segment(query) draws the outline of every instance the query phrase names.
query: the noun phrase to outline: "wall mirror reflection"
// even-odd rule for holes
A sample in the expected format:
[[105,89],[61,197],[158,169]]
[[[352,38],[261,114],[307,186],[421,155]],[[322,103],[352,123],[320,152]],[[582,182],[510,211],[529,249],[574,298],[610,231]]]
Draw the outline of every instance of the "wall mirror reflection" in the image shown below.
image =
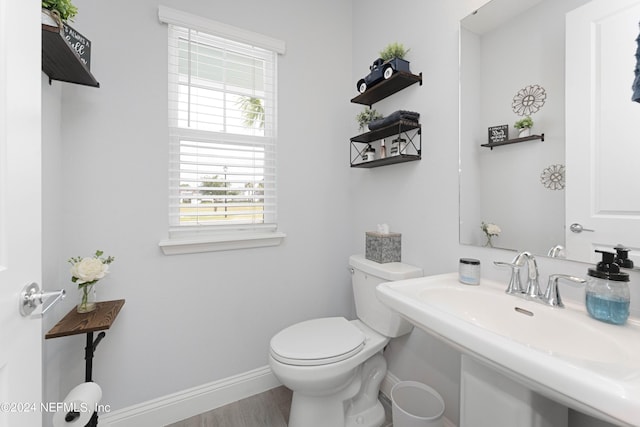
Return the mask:
[[640,104],[632,101],[636,45],[639,30],[640,0],[603,1],[598,0],[492,0],[460,22],[460,244],[529,251],[536,254],[586,262],[598,261],[594,249],[614,251],[615,246],[624,246],[635,267],[640,267],[640,182],[635,173],[640,167],[640,131],[629,125],[640,121]]

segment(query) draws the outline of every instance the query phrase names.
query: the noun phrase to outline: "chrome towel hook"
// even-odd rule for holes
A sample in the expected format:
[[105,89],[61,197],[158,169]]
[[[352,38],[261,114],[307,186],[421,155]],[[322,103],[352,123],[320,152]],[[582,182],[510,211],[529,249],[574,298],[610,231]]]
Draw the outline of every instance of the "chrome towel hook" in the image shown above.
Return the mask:
[[28,316],[35,310],[38,305],[43,303],[50,298],[55,297],[55,298],[46,308],[42,310],[42,314],[44,315],[48,309],[60,300],[64,299],[66,295],[66,291],[63,289],[56,291],[48,291],[50,292],[41,291],[37,283],[32,283],[25,286],[22,291],[19,302],[19,311],[22,316]]

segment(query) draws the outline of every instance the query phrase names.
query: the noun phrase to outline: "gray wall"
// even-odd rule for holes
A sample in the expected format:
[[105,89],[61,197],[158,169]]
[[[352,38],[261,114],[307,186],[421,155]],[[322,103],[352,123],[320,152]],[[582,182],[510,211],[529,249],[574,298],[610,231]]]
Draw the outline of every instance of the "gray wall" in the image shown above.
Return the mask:
[[[102,2],[75,0],[80,12],[73,26],[93,41],[92,71],[101,83],[100,90],[61,83],[43,84],[43,109],[45,187],[45,286],[72,289],[66,261],[69,256],[88,255],[98,248],[116,257],[111,276],[99,285],[100,299],[127,299],[123,310],[97,351],[93,378],[103,386],[104,400],[117,409],[266,365],[269,337],[288,324],[318,316],[354,314],[347,264],[348,255],[364,251],[364,233],[384,221],[403,234],[403,260],[433,274],[456,270],[459,256],[481,258],[484,277],[506,280],[506,272],[492,268],[492,260],[511,260],[513,252],[458,245],[458,21],[485,0],[403,0],[399,3],[377,0],[298,2],[292,0],[220,2],[165,0],[163,4],[287,41],[287,53],[280,59],[278,177],[279,222],[287,237],[280,247],[164,257],[156,244],[166,236],[167,210],[166,28],[157,22],[157,0]],[[423,160],[368,170],[349,168],[349,137],[358,133],[355,117],[362,107],[348,102],[356,93],[355,82],[366,74],[379,49],[396,40],[411,48],[408,56],[414,73],[422,72],[425,81],[374,105],[385,114],[402,108],[421,112]],[[417,329],[411,335],[393,341],[387,351],[390,370],[399,378],[425,381],[442,393],[448,406],[445,415],[457,424],[459,353]],[[57,401],[83,379],[83,337],[71,337],[45,341],[46,401]],[[553,260],[539,260],[540,274],[563,273],[584,275],[587,265]],[[53,311],[50,319],[62,317],[76,303],[71,297]],[[581,291],[565,287],[565,298],[581,299]]]

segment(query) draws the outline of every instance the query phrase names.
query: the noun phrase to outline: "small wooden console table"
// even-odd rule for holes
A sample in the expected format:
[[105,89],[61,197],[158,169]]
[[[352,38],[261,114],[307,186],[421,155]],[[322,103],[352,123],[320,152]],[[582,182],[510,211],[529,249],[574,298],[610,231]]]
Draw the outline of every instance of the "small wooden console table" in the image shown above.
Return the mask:
[[[60,337],[86,333],[85,362],[85,382],[92,382],[92,365],[94,353],[99,342],[103,339],[106,333],[103,331],[109,329],[115,320],[125,302],[124,298],[119,300],[105,301],[96,303],[97,307],[94,311],[87,313],[78,313],[75,307],[63,318],[45,335],[45,339],[57,338]],[[87,426],[97,426],[97,413],[95,413]],[[94,341],[93,332],[101,331]]]

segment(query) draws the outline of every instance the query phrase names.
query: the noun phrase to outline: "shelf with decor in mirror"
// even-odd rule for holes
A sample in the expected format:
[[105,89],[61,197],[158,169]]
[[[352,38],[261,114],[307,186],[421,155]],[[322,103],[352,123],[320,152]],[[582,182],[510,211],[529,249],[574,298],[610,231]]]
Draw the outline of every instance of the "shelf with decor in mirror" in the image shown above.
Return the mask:
[[541,134],[536,134],[518,138],[510,139],[498,142],[494,142],[485,144],[481,144],[482,147],[487,147],[491,149],[491,150],[495,147],[512,144],[529,141],[539,140],[544,143],[544,133]]

